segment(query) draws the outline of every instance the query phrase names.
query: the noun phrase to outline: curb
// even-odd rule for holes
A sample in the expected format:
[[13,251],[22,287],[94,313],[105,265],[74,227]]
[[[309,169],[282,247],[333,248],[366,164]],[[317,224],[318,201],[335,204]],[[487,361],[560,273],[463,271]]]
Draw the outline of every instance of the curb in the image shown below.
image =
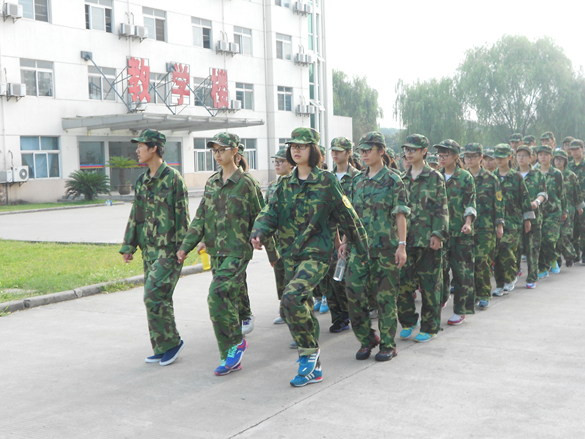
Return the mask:
[[[32,213],[59,210],[64,210],[85,208],[98,207],[105,207],[104,204],[87,204],[89,205],[62,206],[50,208],[35,209],[27,210],[21,210],[4,212],[0,212],[0,216],[4,215],[17,214]],[[119,201],[121,202],[113,202],[112,205],[122,205],[126,203]]]
[[[67,291],[53,293],[41,296],[36,296],[0,304],[0,312],[5,313],[9,313],[65,301],[72,300],[102,293],[102,288],[115,284],[124,283],[131,285],[144,284],[144,275],[138,275],[132,277],[116,281],[112,281],[86,286]],[[181,276],[196,274],[203,272],[202,264],[197,264],[192,266],[182,267]]]

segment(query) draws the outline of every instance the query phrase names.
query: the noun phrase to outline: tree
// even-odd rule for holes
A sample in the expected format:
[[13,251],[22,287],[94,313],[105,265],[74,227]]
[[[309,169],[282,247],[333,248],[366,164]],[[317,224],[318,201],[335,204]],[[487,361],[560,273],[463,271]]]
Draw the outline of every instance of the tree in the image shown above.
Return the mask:
[[351,117],[353,122],[353,140],[356,144],[364,133],[377,130],[378,126],[377,119],[383,117],[383,110],[378,105],[378,92],[367,84],[367,77],[355,77],[350,81],[344,72],[333,70],[333,92],[334,114],[341,116]]

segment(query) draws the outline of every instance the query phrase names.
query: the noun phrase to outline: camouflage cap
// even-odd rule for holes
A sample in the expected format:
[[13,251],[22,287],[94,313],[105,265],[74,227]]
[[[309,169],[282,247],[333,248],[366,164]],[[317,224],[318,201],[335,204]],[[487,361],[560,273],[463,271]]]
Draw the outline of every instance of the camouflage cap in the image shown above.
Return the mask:
[[335,137],[331,142],[331,148],[329,148],[333,151],[341,151],[339,152],[348,151],[352,151],[353,147],[353,142],[347,138],[345,137]]
[[[359,147],[363,149],[370,149],[375,144],[384,145],[382,146],[386,147],[385,137],[382,133],[377,131],[373,131],[365,134],[360,138],[359,143]],[[362,145],[371,145],[368,147],[362,147]]]
[[566,136],[562,143],[564,144],[565,143],[569,143],[576,139],[575,138],[571,136],[567,136],[567,138]]
[[552,132],[548,131],[542,134],[540,139],[542,140],[549,139],[554,139],[554,136]]
[[464,146],[464,154],[483,154],[483,146],[479,143],[470,143]]
[[427,148],[429,147],[429,143],[428,139],[424,136],[419,134],[411,134],[406,138],[406,142],[400,147],[405,148],[405,147],[421,149]]
[[583,141],[579,139],[576,139],[572,141],[569,148],[571,149],[584,148],[584,143]]
[[526,144],[532,143],[536,141],[535,136],[531,135],[528,135],[523,138],[523,143]]
[[240,143],[240,139],[238,135],[225,132],[217,133],[207,144],[207,148],[213,148],[213,145],[216,144],[223,147],[234,148],[239,148]]
[[460,145],[455,141],[451,139],[446,139],[437,144],[436,144],[432,146],[437,149],[442,148],[454,151],[457,154],[459,154],[461,149]]
[[521,142],[523,141],[522,134],[518,133],[516,133],[512,135],[509,140],[511,142]]
[[493,158],[494,158],[494,148],[486,148],[483,153],[484,157]]
[[394,151],[391,147],[386,147],[386,152],[390,158],[395,159],[396,155]]
[[245,149],[245,145],[241,143],[239,144],[238,145],[238,153],[242,155],[243,155],[243,153]]
[[429,154],[428,156],[427,154],[426,162],[429,164],[438,164],[438,158],[437,156],[433,154]]
[[166,136],[158,131],[149,129],[144,129],[141,134],[140,137],[131,139],[131,143],[155,143],[164,146],[166,143]]
[[555,151],[553,157],[555,158],[560,157],[564,158],[567,162],[568,164],[568,156],[567,152],[561,149],[562,150],[559,150]]
[[306,127],[299,127],[292,131],[291,135],[291,139],[285,142],[288,145],[293,144],[314,144],[319,145],[320,135],[315,129]]
[[322,156],[325,157],[326,153],[326,152],[325,148],[321,145],[319,145],[319,149]]
[[527,152],[529,156],[533,156],[533,152],[532,147],[531,147],[527,145],[520,145],[517,149],[516,153],[517,155],[520,151],[524,151]]
[[542,146],[538,146],[536,152],[539,153],[544,152],[552,155],[553,153],[553,151],[551,147],[547,145],[540,145]]
[[506,144],[498,144],[494,149],[494,153],[493,157],[496,158],[505,158],[510,156],[513,155],[513,151],[510,145]]
[[272,158],[286,160],[286,149],[284,148],[280,149],[270,158]]

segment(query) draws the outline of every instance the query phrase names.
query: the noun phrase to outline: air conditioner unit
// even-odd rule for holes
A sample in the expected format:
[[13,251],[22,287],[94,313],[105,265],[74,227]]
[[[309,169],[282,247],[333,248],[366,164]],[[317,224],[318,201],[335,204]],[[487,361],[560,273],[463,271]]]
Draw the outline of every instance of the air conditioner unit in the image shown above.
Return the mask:
[[308,113],[311,114],[315,114],[316,112],[316,107],[312,105],[308,105],[310,106],[307,106]]
[[308,112],[307,106],[303,105],[297,105],[297,114],[307,114]]
[[217,49],[215,50],[225,52],[229,51],[229,44],[227,41],[221,40],[217,42]]
[[295,1],[294,4],[293,11],[298,12],[302,12],[304,11],[304,7],[303,2],[299,1]]
[[240,53],[240,45],[237,43],[229,43],[229,51],[233,53]]
[[134,31],[133,26],[127,23],[121,23],[120,26],[119,36],[120,35],[129,37],[134,35]]
[[304,63],[305,61],[305,54],[301,53],[297,53],[295,56],[295,62],[300,63]]
[[148,38],[148,28],[144,26],[135,26],[134,29],[134,36],[139,38],[142,40]]
[[5,83],[0,83],[0,96],[6,96],[7,92],[7,84]]
[[303,9],[306,14],[311,14],[313,11],[312,5],[306,4],[305,4]]
[[242,105],[241,101],[237,100],[231,100],[230,103],[230,109],[235,110],[241,110],[242,106]]
[[308,64],[313,64],[313,58],[311,54],[305,54],[305,63]]
[[10,83],[12,84],[8,84],[8,92],[7,96],[12,97],[18,97],[16,98],[24,97],[26,94],[26,84],[16,84]]
[[29,167],[25,165],[26,166],[17,167],[13,168],[12,177],[12,181],[15,182],[25,182],[29,180]]
[[4,6],[3,10],[4,16],[5,19],[10,17],[14,19],[14,20],[19,19],[23,17],[23,6],[19,4],[15,3],[5,3]]
[[131,109],[135,111],[144,111],[147,109],[147,105],[149,105],[145,102],[135,101],[131,101],[130,104]]

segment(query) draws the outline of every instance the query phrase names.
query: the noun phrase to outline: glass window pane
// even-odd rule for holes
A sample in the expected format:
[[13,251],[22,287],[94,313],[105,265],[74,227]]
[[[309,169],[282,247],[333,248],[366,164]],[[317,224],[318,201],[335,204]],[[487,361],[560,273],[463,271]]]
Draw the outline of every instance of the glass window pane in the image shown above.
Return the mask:
[[197,26],[193,26],[193,37],[194,45],[199,47],[203,47],[203,30],[201,27]]
[[154,9],[154,14],[156,17],[165,18],[165,12],[163,11]]
[[101,100],[101,78],[99,77],[94,77],[90,76],[89,79],[89,98],[92,99],[96,99]]
[[36,66],[39,68],[52,70],[53,68],[53,63],[48,61],[36,61]]
[[156,40],[161,41],[165,41],[165,22],[164,20],[156,19],[156,24],[155,22],[156,28]]
[[21,150],[40,150],[39,139],[38,137],[20,137],[20,140]]
[[53,88],[52,73],[48,72],[38,72],[38,78],[39,96],[53,96]]
[[203,30],[203,47],[206,48],[210,49],[211,47],[211,29],[205,28]]
[[50,177],[58,177],[60,176],[59,167],[59,154],[47,154],[48,158],[49,176]]
[[29,168],[29,174],[30,178],[35,178],[34,159],[34,155],[32,154],[22,154],[22,165],[28,166]]
[[41,150],[53,150],[51,151],[59,150],[59,138],[57,137],[41,137]]
[[103,8],[91,6],[91,29],[105,31],[105,12]]
[[168,165],[173,167],[180,172],[181,164],[181,142],[166,142],[165,148],[164,159]]
[[115,93],[110,85],[104,78],[102,78],[103,90],[104,90],[103,97],[104,100],[115,100]]
[[38,153],[36,154],[35,155],[35,170],[36,178],[46,178],[48,177],[47,158],[47,154],[44,154]]
[[107,6],[111,8],[113,5],[113,1],[111,0],[100,0],[99,3],[105,6]]
[[37,96],[36,78],[35,71],[31,70],[21,70],[21,78],[22,82],[26,85],[26,94],[32,96]]
[[279,59],[283,59],[283,44],[281,41],[277,41],[276,44],[276,57]]
[[25,59],[20,59],[20,65],[23,67],[36,67],[36,62],[35,60]]
[[80,167],[83,170],[87,169],[88,170],[104,169],[105,162],[104,147],[104,142],[80,142],[79,145]]
[[35,18],[37,21],[41,21],[48,22],[48,0],[35,0]]
[[25,18],[34,19],[34,11],[33,0],[19,0],[19,4],[23,6],[23,15]]
[[116,70],[112,68],[101,68],[102,72],[106,75],[111,76],[116,76]]
[[278,110],[282,110],[281,111],[285,110],[284,97],[284,95],[279,93],[278,96]]
[[148,15],[154,15],[154,13],[153,9],[145,7],[143,7],[143,14]]
[[285,43],[283,47],[284,55],[284,59],[289,60],[293,59],[292,58],[292,44],[288,43]]
[[148,17],[144,17],[144,25],[148,30],[148,38],[156,39],[155,24],[155,19],[153,18]]
[[210,171],[215,169],[214,166],[215,162],[216,163],[212,156],[212,154],[209,150],[205,153],[206,157],[206,165],[205,170]]
[[106,32],[111,33],[112,33],[112,9],[105,9],[105,20]]

